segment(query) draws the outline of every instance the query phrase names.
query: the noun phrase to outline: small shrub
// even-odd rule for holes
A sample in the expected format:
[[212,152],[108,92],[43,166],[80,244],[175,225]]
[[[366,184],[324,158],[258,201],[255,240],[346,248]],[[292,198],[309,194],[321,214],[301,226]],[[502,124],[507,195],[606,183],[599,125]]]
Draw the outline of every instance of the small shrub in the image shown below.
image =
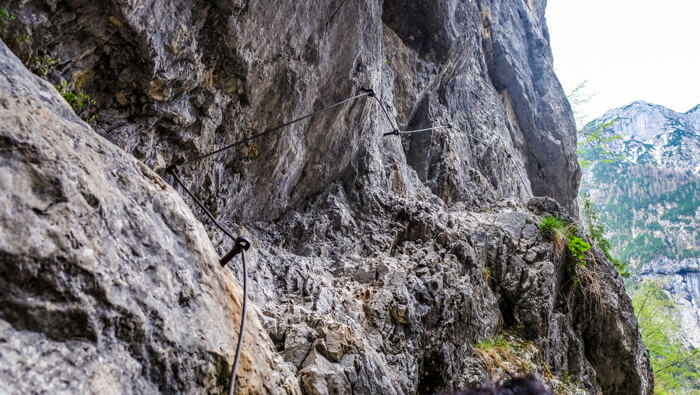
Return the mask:
[[572,233],[568,237],[568,242],[567,249],[569,256],[577,265],[581,266],[585,266],[586,262],[585,260],[584,253],[591,249],[591,245]]
[[87,122],[94,122],[99,115],[92,113],[92,110],[96,104],[95,100],[85,93],[80,91],[76,91],[73,84],[63,81],[61,84],[56,86],[57,89],[61,95],[66,101],[81,118]]
[[56,63],[55,59],[48,55],[41,56],[43,57],[34,56],[32,59],[32,67],[38,75],[44,78],[50,73]]
[[553,242],[559,253],[566,252],[566,268],[567,272],[575,284],[579,282],[578,275],[579,269],[584,269],[586,265],[586,254],[591,248],[591,244],[583,240],[580,235],[577,227],[572,224],[566,225],[563,220],[555,216],[549,215],[542,220],[539,225],[540,233],[544,239]]
[[10,22],[15,20],[16,19],[16,15],[4,9],[0,9],[0,27],[4,27]]

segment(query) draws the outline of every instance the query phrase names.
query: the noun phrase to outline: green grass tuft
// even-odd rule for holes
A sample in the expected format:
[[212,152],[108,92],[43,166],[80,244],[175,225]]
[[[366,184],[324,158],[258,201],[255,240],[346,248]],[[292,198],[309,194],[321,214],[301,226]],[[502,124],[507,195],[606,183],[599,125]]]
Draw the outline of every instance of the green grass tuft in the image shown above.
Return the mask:
[[563,233],[566,226],[562,220],[555,216],[549,215],[542,220],[539,225],[539,229],[540,233],[544,239],[550,241],[554,241],[558,233]]

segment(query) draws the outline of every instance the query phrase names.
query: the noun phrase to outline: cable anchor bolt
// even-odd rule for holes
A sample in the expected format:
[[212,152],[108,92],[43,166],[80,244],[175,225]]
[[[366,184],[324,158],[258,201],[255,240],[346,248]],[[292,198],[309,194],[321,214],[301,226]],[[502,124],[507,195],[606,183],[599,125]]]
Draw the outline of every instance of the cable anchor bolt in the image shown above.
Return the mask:
[[383,134],[383,136],[395,135],[399,136],[401,132],[397,129],[392,130],[394,131],[388,132]]
[[233,248],[220,259],[220,264],[223,268],[229,262],[237,255],[243,251],[247,251],[252,244],[251,240],[245,236],[241,236],[235,240]]
[[180,158],[179,158],[165,168],[165,172],[168,173],[173,173],[177,171],[177,167],[184,163],[184,159]]
[[361,92],[366,93],[368,93],[368,96],[371,97],[375,97],[376,95],[374,90],[370,88],[367,88],[361,87]]

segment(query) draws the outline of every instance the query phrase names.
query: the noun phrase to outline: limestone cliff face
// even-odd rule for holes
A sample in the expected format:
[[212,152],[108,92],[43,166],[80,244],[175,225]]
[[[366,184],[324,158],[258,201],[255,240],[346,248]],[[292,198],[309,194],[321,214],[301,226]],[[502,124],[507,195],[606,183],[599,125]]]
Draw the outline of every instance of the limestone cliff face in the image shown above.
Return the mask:
[[[222,389],[235,335],[229,316],[237,310],[212,259],[210,243],[202,235],[196,246],[181,239],[198,224],[165,184],[149,198],[139,198],[140,190],[163,181],[146,167],[159,172],[172,161],[193,157],[357,93],[361,87],[374,88],[400,129],[416,129],[450,123],[454,128],[407,136],[381,137],[393,129],[374,100],[360,100],[180,170],[197,195],[226,223],[237,224],[255,236],[250,291],[264,329],[251,324],[249,346],[263,348],[241,374],[244,392],[430,393],[530,370],[538,371],[551,385],[566,391],[565,374],[593,393],[648,393],[652,389],[650,368],[621,279],[600,254],[590,258],[598,293],[572,283],[559,250],[539,237],[536,224],[544,213],[574,214],[579,172],[575,155],[575,131],[570,108],[552,70],[543,1],[420,1],[300,2],[114,1],[102,2],[8,1],[5,8],[17,17],[4,26],[2,35],[24,62],[51,81],[68,80],[97,100],[95,131],[145,163],[144,167],[96,136],[63,105],[60,116],[91,140],[89,156],[75,142],[55,146],[57,163],[90,170],[74,181],[76,189],[103,178],[113,186],[99,190],[95,230],[107,232],[111,224],[132,217],[130,231],[116,230],[111,241],[95,241],[95,250],[114,257],[69,255],[46,276],[63,280],[74,262],[121,269],[155,285],[119,291],[136,304],[166,298],[141,317],[147,335],[123,338],[102,319],[90,318],[101,298],[69,298],[70,307],[55,313],[67,323],[87,317],[96,321],[80,341],[108,358],[121,356],[113,343],[132,351],[134,373],[96,382],[114,391],[215,392]],[[25,276],[7,281],[20,289],[0,311],[8,338],[31,343],[34,336],[51,339],[64,356],[49,366],[57,371],[72,366],[71,337],[54,338],[50,328],[34,323],[26,303],[55,304],[55,292],[37,285],[40,272],[7,255],[40,263],[42,252],[11,237],[27,221],[11,222],[9,213],[3,220],[2,267]],[[184,311],[192,314],[191,325],[226,344],[218,353],[195,353],[208,345],[175,336],[161,341],[163,322],[179,322]],[[525,362],[497,364],[475,343],[505,332],[529,351]],[[3,57],[3,90],[17,102],[38,95],[59,99],[45,84],[16,94],[14,87],[31,77]],[[39,145],[45,133],[59,133],[60,125],[47,132],[32,121],[39,104],[3,130],[9,143],[23,136]],[[178,306],[177,288],[166,279],[188,270],[206,308]],[[37,378],[35,386],[50,388],[47,374],[14,361],[0,372],[0,379],[15,386],[24,374]],[[1,151],[6,180],[21,166],[31,166],[30,149]],[[39,215],[6,193],[3,206],[29,218]],[[212,228],[207,229],[220,253],[231,244]],[[97,169],[120,168],[120,162],[140,170],[121,176]],[[171,365],[181,353],[189,355],[191,366],[174,369]],[[162,277],[128,264],[150,261]],[[135,194],[130,206],[109,197]],[[177,201],[177,210],[165,210],[159,200]],[[50,179],[69,180],[71,173],[55,171]],[[89,291],[70,281],[61,290]],[[75,374],[76,385],[91,386],[89,379]],[[171,230],[149,230],[156,219]],[[229,321],[209,329],[209,323],[228,315]],[[71,223],[51,225],[70,235]],[[42,56],[56,61],[42,70]],[[194,371],[215,364],[209,375]],[[20,111],[17,103],[2,118]],[[27,239],[40,245],[47,236]],[[131,209],[145,203],[157,209]],[[151,235],[146,247],[140,235]]]
[[[0,383],[3,393],[156,393],[221,392],[227,388],[226,370],[230,370],[240,317],[241,291],[221,267],[207,234],[175,191],[143,164],[99,136],[81,121],[48,83],[29,73],[4,45],[0,44],[0,140],[2,144],[0,169]],[[259,314],[249,314],[250,329],[242,356],[241,368],[245,373],[244,388],[252,392],[298,392],[298,384],[290,378],[291,370],[275,351],[272,341],[262,328]]]

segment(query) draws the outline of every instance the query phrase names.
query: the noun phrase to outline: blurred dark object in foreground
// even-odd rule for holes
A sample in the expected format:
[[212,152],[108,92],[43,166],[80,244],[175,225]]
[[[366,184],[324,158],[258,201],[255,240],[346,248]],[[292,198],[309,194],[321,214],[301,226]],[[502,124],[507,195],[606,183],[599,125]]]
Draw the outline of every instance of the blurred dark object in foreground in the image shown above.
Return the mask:
[[476,388],[448,393],[444,393],[441,395],[553,395],[553,392],[546,388],[542,382],[534,375],[528,375],[528,376],[510,379],[497,386],[492,383],[485,383]]

